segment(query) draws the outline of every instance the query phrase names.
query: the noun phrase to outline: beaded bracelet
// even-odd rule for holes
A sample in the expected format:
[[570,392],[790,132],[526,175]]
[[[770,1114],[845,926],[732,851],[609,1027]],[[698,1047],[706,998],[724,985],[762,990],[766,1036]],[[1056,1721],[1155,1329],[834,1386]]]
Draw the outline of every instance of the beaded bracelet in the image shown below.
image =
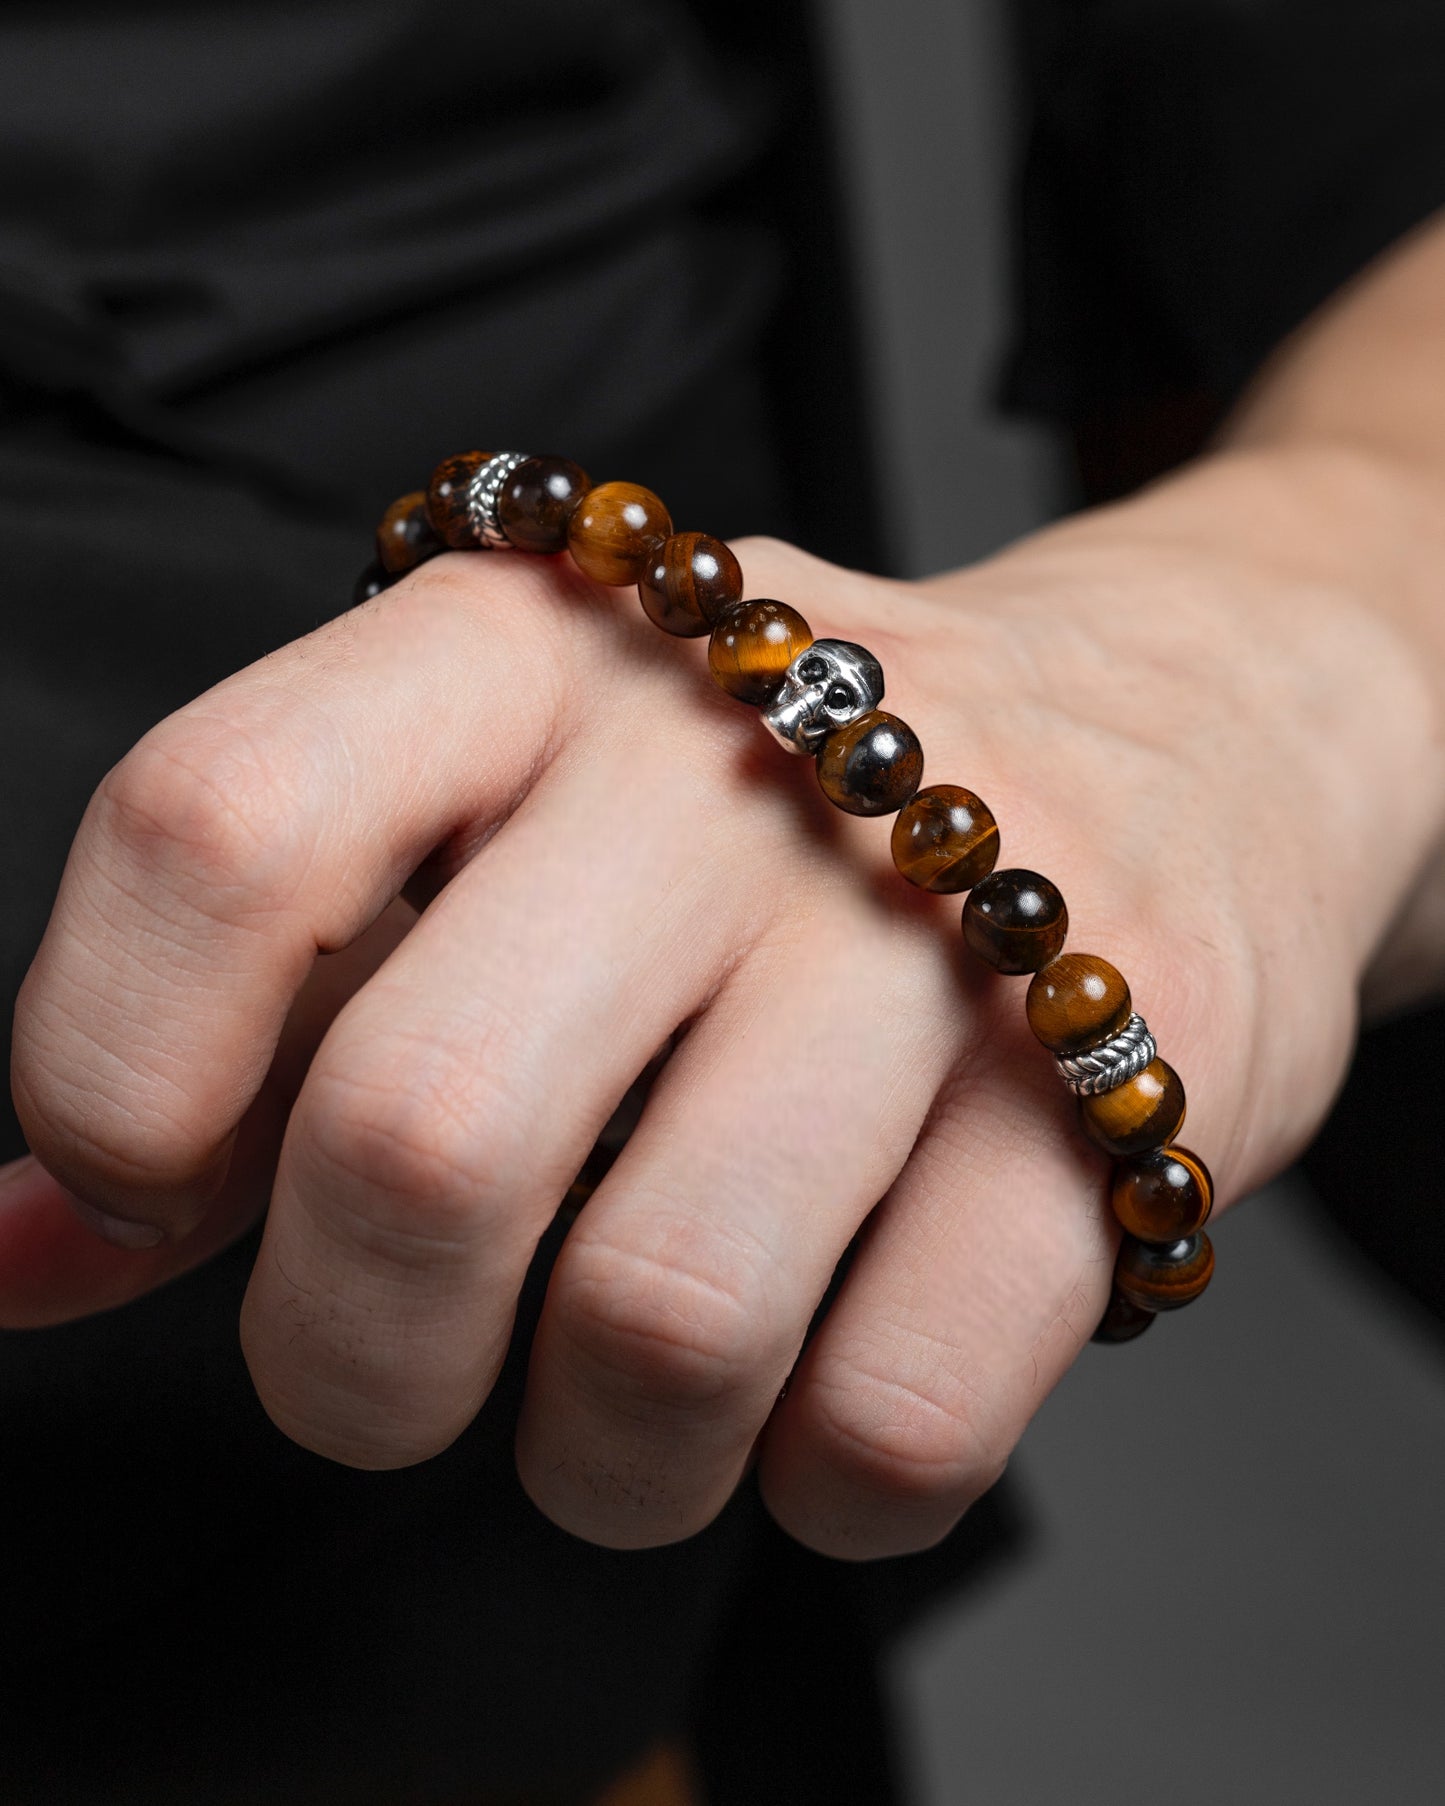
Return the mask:
[[907,723],[880,708],[885,685],[879,660],[854,642],[815,638],[802,615],[781,600],[743,600],[743,571],[726,543],[700,532],[674,533],[667,509],[652,491],[626,482],[593,485],[580,465],[559,457],[473,451],[444,460],[425,489],[403,496],[387,510],[377,531],[377,558],[357,583],[355,600],[369,600],[440,551],[511,547],[544,555],[568,551],[585,576],[610,587],[637,585],[644,610],[657,627],[680,637],[709,635],[708,668],[724,692],[759,709],[764,726],[786,750],[813,756],[821,789],[835,806],[857,816],[895,815],[890,848],[900,875],[928,892],[967,895],[961,924],[967,946],[998,974],[1029,975],[1027,1022],[1080,1102],[1081,1125],[1091,1141],[1115,1158],[1109,1195],[1123,1233],[1110,1301],[1093,1340],[1118,1344],[1143,1334],[1160,1311],[1179,1308],[1201,1295],[1213,1274],[1213,1248],[1203,1228],[1214,1202],[1211,1176],[1198,1156],[1172,1144],[1186,1116],[1184,1086],[1158,1050],[1120,972],[1098,955],[1063,953],[1069,918],[1062,894],[1049,879],[1027,869],[996,870],[1000,833],[991,811],[972,791],[947,783],[920,789],[924,753]]

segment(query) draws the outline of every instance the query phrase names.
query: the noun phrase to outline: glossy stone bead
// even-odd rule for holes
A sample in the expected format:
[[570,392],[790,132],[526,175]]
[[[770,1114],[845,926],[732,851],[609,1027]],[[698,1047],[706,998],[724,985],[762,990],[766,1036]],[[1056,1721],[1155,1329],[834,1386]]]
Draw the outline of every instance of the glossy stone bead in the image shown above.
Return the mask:
[[434,530],[446,545],[455,549],[475,548],[478,542],[467,504],[469,486],[481,467],[494,455],[484,451],[469,451],[447,458],[433,471],[426,494],[427,513]]
[[1214,1184],[1207,1168],[1197,1155],[1179,1147],[1168,1147],[1118,1163],[1111,1184],[1111,1201],[1116,1217],[1127,1232],[1138,1239],[1153,1243],[1172,1243],[1199,1231],[1211,1215]]
[[414,491],[397,499],[385,512],[376,532],[377,559],[391,575],[401,576],[444,549],[442,541],[433,528],[427,512],[427,498],[423,491]]
[[1075,1054],[1104,1041],[1124,1027],[1133,1011],[1130,990],[1122,975],[1107,961],[1093,954],[1064,954],[1040,970],[1030,983],[1026,1000],[1027,1022],[1038,1040],[1054,1054]]
[[875,816],[899,810],[916,791],[923,771],[923,751],[917,736],[904,720],[881,710],[870,710],[827,736],[816,758],[817,777],[826,796],[839,808],[856,815]]
[[1162,1058],[1157,1058],[1131,1079],[1114,1089],[1080,1099],[1081,1120],[1086,1133],[1105,1151],[1117,1157],[1129,1157],[1163,1147],[1180,1131],[1187,1111],[1184,1088],[1176,1073]]
[[1091,1340],[1103,1344],[1119,1344],[1133,1340],[1150,1328],[1155,1320],[1155,1311],[1141,1309],[1116,1289],[1111,1294],[1108,1306]]
[[568,528],[568,547],[579,568],[592,580],[615,587],[638,583],[659,542],[672,533],[671,517],[660,499],[647,488],[624,482],[610,482],[588,490],[573,511]]
[[1050,880],[1026,869],[1013,868],[991,873],[974,886],[963,911],[963,933],[968,946],[983,960],[1004,976],[1031,973],[1046,965],[1061,952],[1067,935],[1068,913],[1062,894]]
[[737,559],[725,543],[707,534],[691,532],[671,535],[654,553],[638,584],[641,603],[650,620],[665,631],[681,637],[693,637],[709,632],[726,610],[742,599],[743,575]]
[[509,543],[518,549],[535,554],[556,554],[567,549],[569,525],[573,512],[592,483],[583,467],[565,458],[550,455],[527,458],[509,474],[498,495],[497,518]]
[[373,599],[397,582],[397,578],[387,571],[379,560],[375,560],[364,569],[354,585],[352,597],[353,605],[358,605]]
[[1126,1234],[1121,1245],[1114,1276],[1115,1288],[1131,1303],[1141,1309],[1156,1312],[1180,1308],[1200,1296],[1211,1280],[1215,1259],[1208,1234],[1201,1232],[1168,1244],[1145,1243]]
[[712,630],[708,652],[710,674],[722,689],[739,700],[759,707],[769,700],[793,658],[813,642],[812,630],[799,612],[783,602],[770,599],[757,599],[739,603],[724,613]]
[[912,883],[933,893],[954,894],[969,890],[994,869],[999,851],[999,830],[990,809],[974,794],[962,786],[942,784],[921,789],[902,809],[892,831],[891,850],[897,871]]

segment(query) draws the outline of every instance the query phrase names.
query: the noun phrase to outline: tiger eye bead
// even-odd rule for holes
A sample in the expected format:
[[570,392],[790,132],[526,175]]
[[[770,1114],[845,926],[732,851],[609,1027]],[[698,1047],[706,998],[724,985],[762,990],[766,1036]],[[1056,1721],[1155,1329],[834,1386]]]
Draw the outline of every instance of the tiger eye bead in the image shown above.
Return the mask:
[[433,470],[426,494],[427,513],[432,526],[445,545],[454,549],[476,548],[478,542],[477,533],[468,508],[468,496],[471,483],[479,470],[494,454],[483,451],[470,451],[447,458]]
[[899,810],[916,791],[923,771],[923,752],[917,736],[905,721],[882,710],[870,710],[827,736],[816,758],[817,777],[826,796],[838,807],[854,815],[875,816]]
[[1081,1118],[1084,1129],[1095,1143],[1115,1157],[1129,1157],[1163,1147],[1178,1134],[1185,1118],[1186,1102],[1183,1085],[1171,1067],[1158,1057],[1137,1075],[1111,1090],[1080,1098]]
[[577,566],[593,581],[616,587],[637,583],[661,540],[672,533],[671,519],[660,498],[642,486],[624,482],[610,482],[588,490],[574,509],[569,523],[567,545]]
[[352,596],[354,606],[370,601],[390,587],[397,580],[377,559],[367,566],[359,576],[354,586]]
[[1000,831],[990,810],[976,795],[961,786],[942,784],[920,790],[903,808],[892,830],[891,849],[896,869],[910,882],[932,893],[956,894],[970,889],[993,870],[998,856]]
[[1150,1328],[1155,1320],[1156,1312],[1139,1308],[1116,1289],[1111,1293],[1109,1304],[1091,1339],[1100,1344],[1119,1344],[1133,1340]]
[[1000,973],[1009,976],[1035,972],[1053,960],[1062,950],[1067,933],[1068,913],[1062,894],[1048,878],[1024,869],[1008,869],[985,876],[973,889],[963,910],[963,937],[973,952]]
[[1152,1243],[1171,1243],[1195,1234],[1209,1218],[1213,1202],[1213,1181],[1203,1162],[1189,1150],[1170,1147],[1118,1163],[1111,1185],[1111,1201],[1116,1218],[1127,1232],[1139,1240]]
[[1104,1041],[1124,1027],[1133,1011],[1129,987],[1117,969],[1101,957],[1087,954],[1064,954],[1039,971],[1029,985],[1026,1002],[1027,1020],[1037,1039],[1054,1054],[1075,1054]]
[[641,603],[649,618],[666,632],[683,637],[693,637],[709,632],[726,610],[742,599],[743,575],[737,559],[725,543],[706,534],[691,532],[669,536],[652,556],[638,586]]
[[497,519],[509,544],[523,551],[538,554],[556,554],[566,549],[571,515],[592,484],[587,472],[575,462],[556,456],[537,456],[523,460],[504,481],[497,499]]
[[401,576],[444,549],[443,544],[428,518],[426,494],[420,490],[403,496],[391,504],[383,516],[376,533],[377,559],[392,576]]
[[1201,1232],[1168,1244],[1145,1243],[1126,1235],[1121,1246],[1114,1276],[1115,1287],[1122,1296],[1140,1309],[1156,1312],[1180,1308],[1198,1298],[1210,1282],[1214,1267],[1214,1256],[1209,1236]]
[[738,603],[724,613],[712,630],[708,652],[710,674],[724,691],[739,700],[759,707],[769,700],[792,660],[812,643],[813,635],[805,619],[789,605],[769,598]]

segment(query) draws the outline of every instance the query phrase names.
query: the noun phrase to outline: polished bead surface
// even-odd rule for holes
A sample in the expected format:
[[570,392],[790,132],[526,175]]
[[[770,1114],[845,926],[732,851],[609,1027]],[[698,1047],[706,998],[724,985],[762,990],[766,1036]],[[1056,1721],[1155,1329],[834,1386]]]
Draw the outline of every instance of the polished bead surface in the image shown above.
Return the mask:
[[1075,1054],[1108,1039],[1123,1029],[1133,1010],[1128,984],[1114,966],[1097,955],[1065,953],[1038,972],[1030,983],[1026,1001],[1027,1020],[1038,1041],[1055,1054]]
[[812,632],[802,615],[785,603],[771,599],[756,599],[737,604],[723,614],[713,629],[708,650],[709,668],[714,681],[734,698],[759,707],[766,703],[776,690],[793,658],[812,643]]
[[1108,1306],[1090,1340],[1103,1344],[1120,1344],[1135,1339],[1151,1327],[1156,1317],[1155,1311],[1142,1309],[1117,1290],[1112,1291]]
[[1081,1120],[1086,1133],[1105,1151],[1121,1158],[1164,1147],[1181,1130],[1186,1110],[1185,1090],[1175,1071],[1161,1058],[1155,1058],[1145,1069],[1115,1089],[1080,1099]]
[[614,587],[637,583],[661,541],[671,534],[672,524],[666,507],[651,490],[626,482],[609,482],[588,490],[573,510],[568,529],[568,547],[579,568],[594,581]]
[[672,635],[694,637],[709,632],[727,609],[742,599],[743,575],[737,559],[725,542],[703,533],[692,532],[670,535],[654,553],[638,584],[642,607],[653,623]]
[[446,545],[455,549],[474,548],[478,543],[476,528],[469,511],[469,491],[472,480],[494,454],[482,451],[469,451],[447,458],[433,471],[426,494],[427,513],[433,528]]
[[385,512],[376,532],[377,559],[391,575],[401,576],[445,548],[433,528],[428,516],[426,492],[416,491],[398,498]]
[[905,805],[893,827],[891,839],[892,856],[900,874],[914,884],[932,893],[955,894],[969,890],[994,869],[999,851],[999,830],[990,809],[974,794],[961,786],[942,784],[923,788]]
[[573,512],[592,482],[580,465],[558,456],[537,456],[526,459],[505,477],[497,497],[497,518],[508,543],[521,550],[537,554],[556,554],[567,549],[568,529]]
[[387,571],[379,560],[375,560],[362,571],[353,589],[353,604],[357,605],[372,600],[394,584],[398,579]]
[[1168,1244],[1147,1243],[1126,1235],[1122,1242],[1113,1279],[1118,1292],[1138,1308],[1156,1312],[1179,1308],[1195,1300],[1208,1286],[1214,1270],[1214,1257],[1209,1235],[1201,1232]]
[[884,711],[872,710],[828,735],[817,757],[817,777],[826,797],[839,808],[862,817],[886,814],[901,808],[916,791],[923,771],[923,751],[918,738],[905,721]]
[[963,911],[963,936],[973,952],[1004,976],[1036,972],[1062,952],[1068,925],[1067,909],[1060,890],[1047,878],[1025,869],[1013,868],[993,872],[974,886]]
[[1119,1162],[1110,1187],[1113,1211],[1124,1229],[1138,1239],[1153,1243],[1172,1243],[1201,1229],[1210,1216],[1213,1202],[1213,1182],[1207,1168],[1197,1155],[1179,1147],[1169,1147]]

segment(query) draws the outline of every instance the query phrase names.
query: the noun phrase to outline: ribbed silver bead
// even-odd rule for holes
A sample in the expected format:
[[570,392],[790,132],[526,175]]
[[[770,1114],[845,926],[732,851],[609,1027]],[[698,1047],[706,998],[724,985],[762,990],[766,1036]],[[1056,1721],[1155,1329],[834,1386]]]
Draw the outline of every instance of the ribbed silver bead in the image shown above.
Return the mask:
[[1056,1056],[1056,1063],[1065,1083],[1077,1096],[1089,1096],[1109,1091],[1133,1078],[1157,1057],[1157,1045],[1143,1018],[1135,1013],[1115,1036],[1082,1053]]
[[521,452],[499,452],[479,467],[468,486],[467,497],[467,512],[480,547],[499,548],[509,544],[500,524],[497,510],[501,491],[509,475],[532,454]]

